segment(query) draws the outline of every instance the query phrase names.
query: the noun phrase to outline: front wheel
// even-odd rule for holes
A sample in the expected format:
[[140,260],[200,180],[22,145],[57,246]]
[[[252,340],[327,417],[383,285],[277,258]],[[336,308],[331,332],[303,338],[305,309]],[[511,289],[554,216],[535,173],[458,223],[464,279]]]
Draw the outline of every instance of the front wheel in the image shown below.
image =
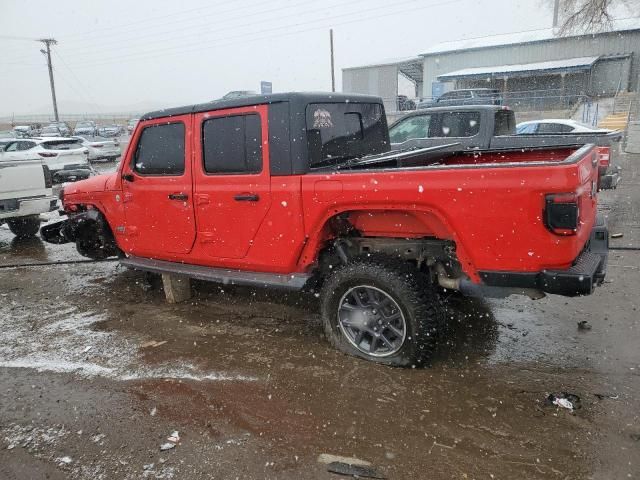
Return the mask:
[[35,236],[39,230],[41,221],[38,215],[34,215],[30,216],[20,217],[6,220],[11,232],[19,238],[30,238]]
[[425,276],[414,267],[402,260],[376,255],[359,258],[339,268],[325,281],[321,295],[323,324],[327,338],[336,348],[348,354],[376,362],[394,366],[416,366],[424,364],[431,356],[435,347],[436,334],[443,321],[444,311],[441,301],[435,289],[430,285]]

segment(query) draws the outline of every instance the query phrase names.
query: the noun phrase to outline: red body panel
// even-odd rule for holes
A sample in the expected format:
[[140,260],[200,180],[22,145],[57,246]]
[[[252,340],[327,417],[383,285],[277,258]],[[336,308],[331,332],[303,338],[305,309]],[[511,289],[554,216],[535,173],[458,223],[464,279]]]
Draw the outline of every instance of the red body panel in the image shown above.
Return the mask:
[[[578,162],[562,163],[573,151],[565,148],[541,152],[462,155],[448,158],[436,167],[272,177],[269,172],[268,105],[170,118],[187,124],[187,167],[181,179],[150,177],[122,183],[120,175],[129,172],[135,144],[142,128],[153,122],[140,122],[117,174],[76,183],[65,189],[64,207],[74,204],[93,204],[105,214],[120,247],[126,252],[137,255],[200,265],[279,273],[307,272],[313,267],[319,251],[332,235],[326,223],[337,214],[347,215],[351,224],[363,235],[402,238],[435,237],[454,241],[462,268],[472,280],[479,281],[478,271],[537,272],[546,269],[564,269],[569,267],[587,242],[596,216],[596,200],[593,194],[597,173],[593,165],[595,150],[588,151]],[[214,115],[239,114],[249,112],[259,114],[262,122],[263,166],[261,173],[249,175],[207,175],[203,172],[200,133],[202,121]],[[581,225],[574,236],[559,236],[550,232],[543,223],[546,194],[574,192],[581,197]],[[164,200],[168,192],[189,190],[189,200],[178,204]],[[233,196],[245,193],[257,194],[261,201],[245,203],[235,201]]]

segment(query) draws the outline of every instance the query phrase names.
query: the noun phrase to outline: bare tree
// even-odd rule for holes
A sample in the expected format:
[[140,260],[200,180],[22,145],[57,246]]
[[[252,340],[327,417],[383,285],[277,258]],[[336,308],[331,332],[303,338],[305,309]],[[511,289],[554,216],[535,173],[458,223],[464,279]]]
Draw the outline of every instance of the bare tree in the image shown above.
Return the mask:
[[562,35],[573,33],[591,33],[607,30],[612,26],[613,20],[613,9],[620,6],[626,7],[626,10],[630,12],[637,12],[640,7],[640,0],[551,0],[554,2],[557,16],[563,20],[559,28],[559,33]]

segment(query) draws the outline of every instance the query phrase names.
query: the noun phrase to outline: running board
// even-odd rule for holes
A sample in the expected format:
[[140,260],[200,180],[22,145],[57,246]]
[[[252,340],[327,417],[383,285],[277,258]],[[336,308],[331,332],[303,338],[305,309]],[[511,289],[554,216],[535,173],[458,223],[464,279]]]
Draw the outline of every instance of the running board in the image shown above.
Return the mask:
[[225,284],[267,287],[277,287],[292,290],[301,290],[312,275],[300,273],[290,274],[276,274],[216,268],[180,263],[131,256],[119,260],[122,265],[135,269],[149,272],[180,275],[195,279]]

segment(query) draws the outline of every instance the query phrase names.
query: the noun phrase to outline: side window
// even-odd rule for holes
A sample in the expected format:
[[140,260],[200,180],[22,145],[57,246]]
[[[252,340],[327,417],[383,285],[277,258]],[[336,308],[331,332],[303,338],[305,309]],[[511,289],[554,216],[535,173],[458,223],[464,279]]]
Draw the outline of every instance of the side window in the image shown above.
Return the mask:
[[14,152],[18,151],[18,142],[14,142],[10,143],[6,146],[4,151],[7,152]]
[[535,134],[536,130],[537,124],[533,123],[534,124],[528,124],[517,127],[517,134]]
[[420,115],[411,117],[399,123],[390,129],[390,141],[393,143],[401,143],[410,139],[427,138],[429,137],[429,127],[431,119],[431,115]]
[[464,137],[472,137],[478,134],[480,127],[480,112],[446,112],[441,115],[440,131],[432,132],[431,137],[438,137],[457,138]]
[[23,142],[18,142],[18,145],[17,150],[21,151],[28,150],[34,147],[35,145],[35,143],[34,142],[22,141]]
[[572,131],[573,127],[567,125],[556,123],[540,123],[538,129],[538,133],[545,134],[545,133],[549,134],[558,133],[567,133]]
[[183,175],[185,168],[185,128],[183,123],[173,123],[171,124],[154,125],[144,128],[138,142],[134,158],[134,171],[143,175]]
[[204,169],[207,174],[241,174],[258,173],[262,171],[262,137],[260,116],[256,114],[249,114],[214,118],[207,120],[203,123],[202,134]]

